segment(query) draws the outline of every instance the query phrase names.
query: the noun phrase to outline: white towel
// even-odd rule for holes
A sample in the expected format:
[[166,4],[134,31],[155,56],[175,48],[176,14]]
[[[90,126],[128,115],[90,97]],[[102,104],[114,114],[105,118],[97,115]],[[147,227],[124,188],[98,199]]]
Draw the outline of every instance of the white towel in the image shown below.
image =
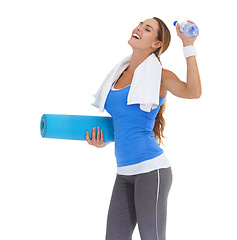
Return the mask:
[[[144,111],[149,112],[159,106],[159,99],[160,87],[161,79],[162,67],[158,59],[154,53],[153,53],[148,57],[135,69],[127,100],[127,105],[136,104],[140,104],[140,109]],[[99,108],[99,112],[103,112],[107,96],[110,90],[113,83],[118,80],[118,79],[125,69],[129,66],[131,58],[131,55],[130,55],[119,62],[112,70],[107,76],[102,84],[94,96],[96,101],[90,105],[92,105]]]

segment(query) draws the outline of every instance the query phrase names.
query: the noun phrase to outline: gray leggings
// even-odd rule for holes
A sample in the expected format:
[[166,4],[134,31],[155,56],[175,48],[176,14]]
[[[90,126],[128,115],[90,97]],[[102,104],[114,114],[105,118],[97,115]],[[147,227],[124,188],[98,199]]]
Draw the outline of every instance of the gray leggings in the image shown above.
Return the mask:
[[106,240],[131,240],[134,229],[137,223],[140,235],[142,240],[166,240],[166,227],[167,201],[168,195],[172,182],[172,174],[171,167],[167,168],[159,169],[150,172],[131,176],[117,175],[115,182],[110,204],[107,221]]

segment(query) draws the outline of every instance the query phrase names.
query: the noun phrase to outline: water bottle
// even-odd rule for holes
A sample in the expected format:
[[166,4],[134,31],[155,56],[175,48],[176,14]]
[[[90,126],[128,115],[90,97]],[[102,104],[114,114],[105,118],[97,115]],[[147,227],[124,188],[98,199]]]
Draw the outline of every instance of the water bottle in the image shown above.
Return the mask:
[[[180,31],[190,37],[196,37],[198,35],[199,31],[198,27],[196,25],[186,21],[184,21],[180,23]],[[173,25],[176,26],[178,21],[174,21]]]

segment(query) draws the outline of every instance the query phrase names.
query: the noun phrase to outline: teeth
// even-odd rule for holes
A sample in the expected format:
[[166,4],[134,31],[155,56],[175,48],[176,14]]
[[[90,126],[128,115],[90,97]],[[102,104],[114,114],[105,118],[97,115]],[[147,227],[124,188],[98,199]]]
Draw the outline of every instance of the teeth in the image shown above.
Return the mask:
[[140,39],[140,36],[135,33],[134,32],[133,37],[134,37],[138,39]]

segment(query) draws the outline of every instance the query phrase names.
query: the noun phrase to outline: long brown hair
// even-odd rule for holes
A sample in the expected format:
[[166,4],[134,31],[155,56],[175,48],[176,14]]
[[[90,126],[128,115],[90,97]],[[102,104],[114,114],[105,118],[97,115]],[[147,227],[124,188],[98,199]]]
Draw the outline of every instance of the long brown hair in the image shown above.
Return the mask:
[[[158,32],[157,39],[163,43],[161,47],[157,49],[154,53],[157,57],[161,64],[160,58],[160,55],[165,52],[168,48],[171,40],[171,35],[169,30],[165,23],[160,19],[156,17],[152,17],[158,22],[159,26],[159,28]],[[155,139],[156,139],[159,145],[162,144],[164,145],[161,137],[165,138],[163,133],[164,133],[165,124],[165,120],[163,116],[166,106],[166,97],[163,102],[155,119],[155,122],[153,130],[155,135]]]

